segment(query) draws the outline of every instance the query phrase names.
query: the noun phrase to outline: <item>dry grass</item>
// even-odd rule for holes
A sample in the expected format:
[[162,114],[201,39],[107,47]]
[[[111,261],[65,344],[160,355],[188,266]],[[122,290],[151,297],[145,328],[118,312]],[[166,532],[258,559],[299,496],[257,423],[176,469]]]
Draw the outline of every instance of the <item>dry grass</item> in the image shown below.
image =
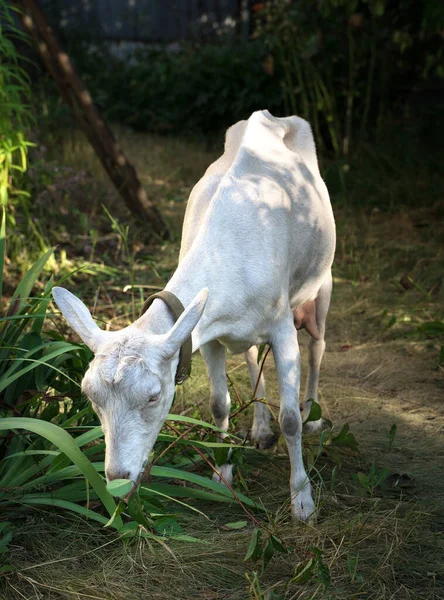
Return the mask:
[[[320,397],[324,413],[337,427],[348,421],[360,444],[360,455],[345,455],[333,489],[331,485],[332,462],[326,459],[317,463],[320,475],[314,475],[319,503],[319,516],[316,525],[308,526],[292,522],[288,513],[288,465],[283,441],[263,456],[247,454],[243,474],[250,496],[261,499],[270,512],[265,522],[293,550],[272,560],[260,580],[263,600],[272,588],[289,599],[393,599],[438,600],[444,598],[444,477],[444,449],[443,369],[437,362],[443,339],[419,333],[422,323],[443,319],[442,267],[444,263],[442,209],[434,208],[386,213],[336,207],[338,234],[334,294],[328,324],[328,345],[322,369]],[[89,525],[62,515],[34,512],[18,529],[12,548],[12,573],[3,578],[0,598],[10,599],[81,600],[88,598],[107,600],[169,599],[242,600],[255,597],[245,576],[261,566],[242,562],[253,528],[232,533],[219,526],[243,518],[238,506],[200,505],[212,522],[185,513],[179,518],[185,531],[202,539],[202,544],[170,543],[171,553],[142,539],[127,544]],[[106,188],[112,213],[125,220],[126,212],[100,176],[88,148],[76,137],[74,146],[65,145],[65,160],[77,168],[89,167],[96,182],[82,205],[90,217],[86,228],[72,232],[64,248],[73,262],[90,257],[88,226],[100,230],[92,262],[120,268],[110,274],[77,278],[77,292],[92,304],[97,290],[96,314],[116,327],[132,319],[131,296],[121,290],[130,282],[129,271],[133,267],[136,284],[162,286],[174,268],[178,250],[178,241],[156,246],[139,228],[132,227],[130,239],[134,257],[123,256],[119,240],[101,214],[95,191]],[[136,165],[152,199],[168,213],[175,240],[179,237],[185,197],[212,157],[197,143],[124,133],[123,144]],[[372,463],[398,474],[405,473],[414,480],[415,489],[402,496],[368,496],[353,476],[359,471],[367,473]],[[202,359],[197,356],[193,360],[193,376],[179,391],[174,410],[208,418],[208,387]],[[314,578],[305,583],[290,582],[296,565],[309,561],[312,546],[321,549],[332,580],[326,592]],[[241,357],[228,357],[228,372],[241,398],[249,397],[249,381]],[[271,359],[265,368],[271,402],[279,403]],[[394,445],[389,449],[389,429],[394,422],[398,426]],[[250,423],[244,414],[235,425],[245,431]],[[355,577],[350,562],[357,559]],[[304,360],[306,339],[301,335]],[[133,300],[140,307],[138,293]]]

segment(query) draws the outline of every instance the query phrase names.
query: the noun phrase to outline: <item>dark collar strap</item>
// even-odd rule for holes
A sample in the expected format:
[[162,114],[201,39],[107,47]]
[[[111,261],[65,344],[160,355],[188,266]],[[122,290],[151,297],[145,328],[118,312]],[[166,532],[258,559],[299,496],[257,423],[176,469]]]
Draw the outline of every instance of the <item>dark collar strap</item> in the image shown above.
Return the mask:
[[[185,310],[180,300],[171,292],[164,290],[150,296],[144,303],[141,313],[142,316],[148,309],[156,298],[162,299],[167,305],[175,317],[176,322]],[[189,369],[191,364],[192,348],[192,341],[191,336],[183,343],[180,350],[179,361],[175,378],[175,384],[178,385],[182,384],[188,376]]]

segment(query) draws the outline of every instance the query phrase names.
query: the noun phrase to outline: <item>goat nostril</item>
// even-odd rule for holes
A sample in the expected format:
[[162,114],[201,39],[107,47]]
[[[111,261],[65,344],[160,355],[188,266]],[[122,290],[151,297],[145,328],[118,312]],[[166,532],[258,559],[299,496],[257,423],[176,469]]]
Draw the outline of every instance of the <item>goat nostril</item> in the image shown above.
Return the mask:
[[122,472],[106,470],[106,478],[108,482],[113,480],[120,479],[131,479],[130,475],[130,471],[126,471]]

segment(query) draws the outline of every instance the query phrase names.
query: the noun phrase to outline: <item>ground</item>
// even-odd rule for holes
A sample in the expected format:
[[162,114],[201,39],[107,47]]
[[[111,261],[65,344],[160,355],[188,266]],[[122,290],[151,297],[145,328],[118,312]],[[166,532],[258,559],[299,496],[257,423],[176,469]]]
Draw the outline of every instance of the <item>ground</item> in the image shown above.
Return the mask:
[[[248,496],[262,501],[268,513],[255,516],[284,542],[290,552],[276,555],[262,574],[261,564],[243,560],[255,525],[235,531],[226,530],[224,524],[247,518],[238,505],[198,504],[210,520],[185,512],[179,519],[187,533],[197,536],[203,543],[170,543],[167,548],[140,539],[127,544],[91,524],[76,520],[67,514],[29,513],[14,537],[10,561],[13,571],[3,578],[0,598],[18,598],[122,600],[168,599],[242,600],[284,597],[290,599],[330,598],[439,600],[444,597],[444,424],[442,348],[443,291],[442,287],[444,212],[437,204],[420,208],[392,207],[390,211],[367,206],[363,198],[351,198],[347,205],[332,198],[338,231],[332,303],[328,321],[327,349],[321,371],[320,400],[324,416],[331,420],[337,432],[347,422],[359,445],[359,452],[341,452],[339,469],[330,456],[320,456],[311,471],[319,510],[316,523],[305,525],[291,521],[288,509],[289,465],[282,436],[273,450],[262,453],[247,451],[237,485],[246,484]],[[132,224],[128,234],[111,226],[100,205],[104,203],[121,224],[131,221],[107,182],[85,141],[77,135],[62,144],[62,163],[71,167],[36,199],[56,225],[43,231],[51,243],[58,243],[59,276],[83,261],[87,271],[67,285],[95,310],[95,315],[112,328],[129,322],[141,307],[141,295],[163,286],[177,262],[182,215],[189,190],[215,155],[198,142],[120,132],[120,136],[152,200],[159,204],[168,221],[172,240],[163,244],[141,227]],[[179,390],[173,411],[209,418],[208,386],[201,357],[194,356],[192,378]],[[247,371],[241,355],[228,358],[228,374],[240,399],[247,401],[250,395]],[[271,355],[265,365],[270,404],[279,405]],[[317,556],[317,548],[324,554],[305,582],[300,570]],[[233,427],[246,433],[250,417],[243,413]],[[381,486],[372,485],[386,467],[389,473]],[[300,335],[304,361],[306,360],[306,333]],[[318,438],[306,440],[307,448],[316,448]]]

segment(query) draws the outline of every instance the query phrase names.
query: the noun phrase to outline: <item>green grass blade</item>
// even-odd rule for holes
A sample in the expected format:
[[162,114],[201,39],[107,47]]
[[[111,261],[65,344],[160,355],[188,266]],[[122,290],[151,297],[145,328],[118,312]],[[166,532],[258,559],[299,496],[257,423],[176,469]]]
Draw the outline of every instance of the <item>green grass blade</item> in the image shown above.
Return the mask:
[[27,299],[37,279],[41,273],[46,263],[55,250],[55,246],[43,254],[31,267],[25,275],[17,287],[12,297],[11,302],[17,298]]
[[[154,465],[151,470],[151,475],[155,477],[184,480],[209,489],[220,494],[228,497],[232,500],[236,500],[230,490],[224,485],[216,482],[208,478],[189,472],[171,468]],[[236,491],[236,496],[246,505],[263,510],[263,507],[257,504],[240,492]]]
[[[159,489],[155,490],[151,488],[143,488],[144,490],[148,490],[152,493],[166,499],[174,502],[183,506],[192,511],[196,512],[201,515],[208,519],[207,515],[200,510],[182,501],[178,500],[177,494],[171,496],[163,492],[159,491]],[[175,486],[171,486],[174,488]]]
[[[81,451],[76,444],[73,438],[64,430],[58,426],[51,423],[34,419],[23,417],[10,417],[0,419],[0,430],[18,429],[25,429],[33,432],[47,439],[65,453],[79,469],[91,485],[104,505],[110,516],[114,513],[116,505],[111,495],[107,492],[105,484],[102,478],[88,459]],[[113,524],[117,529],[122,526],[122,522],[120,518],[116,518]]]
[[148,492],[163,495],[173,498],[179,498],[184,497],[195,498],[211,502],[217,501],[218,502],[231,503],[234,498],[211,492],[197,488],[178,486],[172,484],[162,483],[151,483],[147,486],[141,486]]
[[[20,486],[24,489],[28,489],[37,486],[43,486],[62,481],[66,479],[72,479],[77,477],[82,474],[80,468],[75,464],[59,469],[50,471],[37,478],[27,482]],[[97,472],[104,472],[104,462],[99,463],[91,463]]]
[[91,442],[103,437],[103,432],[101,426],[96,426],[75,438],[75,443],[79,448]]
[[184,438],[177,440],[177,437],[168,434],[164,434],[160,433],[156,441],[162,441],[171,443],[175,442],[179,445],[193,445],[197,447],[213,449],[211,448],[240,448],[244,449],[255,450],[255,448],[237,444],[233,444],[221,442],[207,442],[200,440],[188,439]]
[[77,422],[86,415],[90,413],[91,410],[89,406],[88,406],[76,413],[71,417],[60,423],[60,426],[65,429],[70,428],[73,424]]
[[77,480],[71,483],[66,484],[50,492],[52,498],[63,500],[67,500],[71,502],[87,502],[92,500],[96,501],[97,497],[95,493],[92,489],[87,490],[84,479],[82,480]]
[[17,452],[9,455],[3,458],[1,462],[20,456],[29,456],[44,455],[59,456],[60,452],[59,451],[51,450],[27,450],[25,451]]
[[58,348],[58,349],[45,355],[42,359],[19,358],[14,360],[23,362],[32,363],[8,376],[7,373],[12,371],[8,368],[8,372],[3,375],[0,384],[0,392],[4,390],[12,383],[28,372],[42,365],[46,366],[50,368],[64,376],[77,386],[80,385],[61,370],[50,364],[48,361],[61,355],[66,353],[66,348]]
[[0,229],[0,299],[2,296],[3,273],[4,261],[5,246],[6,228],[6,217],[5,208],[6,207],[2,206],[2,219]]
[[217,431],[226,435],[227,433],[215,425],[207,422],[203,421],[190,417],[179,415],[172,414],[168,414],[165,421],[172,421],[181,422],[185,423],[198,425],[212,430]]
[[[92,520],[94,520],[104,525],[110,520],[98,513],[80,505],[65,500],[47,497],[28,495],[30,496],[25,496],[19,500],[19,503],[29,505],[46,505],[66,509]],[[117,530],[121,525],[117,526]],[[116,518],[115,521],[120,519]]]
[[[73,345],[67,342],[55,342],[51,341],[42,343],[35,346],[29,350],[25,348],[21,348],[17,346],[9,348],[15,352],[22,351],[25,353],[21,356],[19,356],[5,372],[2,377],[9,378],[20,366],[20,361],[28,359],[40,351],[50,350],[53,352],[60,350],[60,352],[54,356],[57,356],[65,352],[69,355],[69,352],[80,348],[79,346]],[[41,360],[47,359],[49,355],[43,355]]]

